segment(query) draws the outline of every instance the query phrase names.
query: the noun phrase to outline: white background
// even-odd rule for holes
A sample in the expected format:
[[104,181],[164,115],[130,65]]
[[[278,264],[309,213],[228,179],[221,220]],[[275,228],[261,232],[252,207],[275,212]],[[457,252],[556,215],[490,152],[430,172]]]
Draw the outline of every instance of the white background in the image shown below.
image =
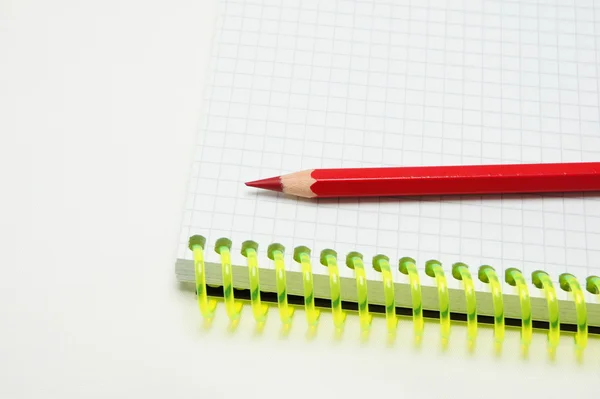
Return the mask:
[[548,362],[544,351],[545,337],[537,334],[528,361],[518,357],[518,332],[509,332],[503,355],[495,358],[491,350],[491,330],[483,329],[476,352],[468,355],[464,343],[464,328],[454,327],[450,351],[442,354],[437,345],[437,325],[428,323],[425,343],[419,351],[410,346],[410,322],[401,321],[398,342],[390,348],[383,341],[384,321],[377,318],[369,342],[360,344],[355,333],[357,318],[349,317],[347,333],[339,343],[332,340],[328,313],[323,315],[323,327],[314,339],[306,340],[301,311],[288,338],[279,337],[277,315],[272,310],[265,332],[256,335],[249,311],[236,331],[228,334],[222,307],[213,325],[204,330],[192,293],[176,284],[173,268],[202,95],[202,83],[211,40],[214,5],[210,2],[182,0],[168,1],[107,0],[102,2],[1,0],[0,11],[0,398],[163,397],[330,397],[374,395],[440,397],[506,397],[584,395],[598,379],[600,345],[594,339],[582,365],[574,362],[572,337],[564,336],[556,363]]

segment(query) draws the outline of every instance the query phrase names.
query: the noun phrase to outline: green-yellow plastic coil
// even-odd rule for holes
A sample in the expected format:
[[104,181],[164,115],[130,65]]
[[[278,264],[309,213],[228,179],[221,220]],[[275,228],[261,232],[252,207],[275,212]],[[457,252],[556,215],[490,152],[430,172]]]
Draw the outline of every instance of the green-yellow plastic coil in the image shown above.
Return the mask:
[[414,258],[404,257],[399,260],[399,271],[404,274],[408,275],[411,293],[413,316],[413,324],[415,338],[417,342],[420,342],[422,338],[424,330],[423,310],[422,301],[421,286]]
[[242,304],[241,302],[236,302],[234,296],[233,279],[230,250],[232,244],[230,240],[226,238],[219,238],[215,245],[215,251],[220,255],[222,268],[223,290],[227,314],[230,320],[235,321],[241,316]]
[[485,265],[482,265],[479,270],[478,276],[481,281],[490,285],[492,295],[494,311],[494,334],[496,345],[501,346],[504,340],[505,332],[504,305],[503,295],[500,281],[495,271],[491,266]]
[[557,295],[550,276],[545,271],[536,271],[532,273],[532,282],[534,286],[540,289],[543,289],[547,303],[549,323],[548,342],[548,350],[553,354],[558,346],[560,339],[560,315]]
[[532,315],[530,295],[529,293],[528,286],[520,270],[514,268],[510,268],[505,271],[505,281],[512,286],[516,286],[520,301],[521,311],[521,321],[522,325],[521,332],[521,342],[524,354],[525,352],[526,354],[531,343],[533,331],[532,322]]
[[575,338],[577,348],[581,353],[587,346],[588,337],[587,314],[587,310],[583,291],[576,277],[571,274],[565,273],[559,276],[559,281],[560,287],[564,290],[572,293],[573,300],[575,304],[577,319],[577,332]]
[[466,302],[467,322],[467,337],[470,347],[473,348],[475,344],[477,336],[477,314],[476,295],[473,280],[469,271],[468,266],[463,263],[455,263],[452,267],[452,273],[453,277],[463,282]]
[[216,307],[216,300],[212,299],[208,300],[206,289],[206,276],[204,258],[204,249],[206,241],[205,237],[198,235],[196,235],[189,238],[189,248],[193,252],[196,287],[196,291],[198,306],[202,315],[206,319],[210,320],[213,318]]
[[[268,246],[267,255],[274,265],[274,270],[259,268],[258,245],[255,241],[244,241],[241,248],[241,254],[246,260],[248,280],[244,289],[249,288],[249,300],[254,318],[258,326],[265,322],[269,305],[261,301],[261,278],[273,272],[279,314],[282,324],[288,328],[291,324],[295,308],[288,303],[288,292],[285,250],[283,245],[275,243]],[[346,266],[353,270],[354,279],[345,279],[340,276],[337,253],[330,248],[320,252],[319,262],[327,268],[332,319],[337,332],[342,332],[347,315],[343,308],[344,290],[351,285],[355,288],[360,327],[363,332],[369,331],[373,321],[369,308],[369,284],[366,273],[362,254],[355,252],[348,253],[345,258]],[[413,258],[403,257],[398,262],[399,271],[407,276],[409,284],[398,287],[394,280],[389,258],[381,253],[373,257],[372,266],[381,276],[381,282],[371,288],[382,292],[387,331],[390,336],[395,336],[398,320],[397,315],[398,297],[406,287],[409,291],[415,339],[420,342],[424,332],[424,316],[423,297],[419,271]],[[569,293],[574,305],[577,324],[575,342],[578,353],[582,353],[588,343],[588,311],[584,291],[600,296],[600,276],[588,276],[583,288],[573,274],[563,273],[558,278],[560,288]],[[236,325],[241,316],[243,305],[236,297],[235,282],[243,279],[233,270],[231,253],[232,243],[228,238],[219,238],[213,248],[218,255],[221,271],[221,284],[225,308],[232,325]],[[210,321],[215,315],[217,301],[209,297],[205,258],[206,238],[200,235],[194,235],[189,238],[188,247],[192,253],[197,303],[202,317]],[[314,331],[320,320],[320,312],[317,306],[317,300],[326,298],[316,298],[311,259],[311,250],[305,246],[299,246],[294,249],[293,258],[295,267],[299,269],[302,277],[303,304],[308,325]],[[424,274],[434,279],[437,293],[437,310],[439,314],[441,342],[444,349],[448,343],[451,329],[451,314],[450,292],[444,269],[439,261],[430,260],[425,263]],[[531,276],[533,286],[543,291],[546,298],[549,324],[548,331],[548,350],[553,355],[561,338],[560,323],[561,306],[551,277],[545,271],[535,271]],[[525,354],[530,346],[533,333],[532,307],[528,283],[519,269],[507,268],[504,278],[506,283],[516,288],[521,310],[521,343]],[[477,276],[480,281],[489,285],[493,307],[494,337],[497,349],[503,344],[505,332],[504,292],[499,278],[493,267],[484,264],[478,270]],[[467,323],[467,337],[470,347],[474,347],[478,332],[477,298],[473,278],[466,264],[458,262],[451,266],[452,276],[461,281],[465,296]]]
[[241,254],[247,258],[247,263],[250,288],[250,295],[251,305],[254,317],[257,322],[261,323],[265,321],[268,310],[268,305],[262,304],[260,296],[260,285],[259,270],[257,256],[258,244],[253,241],[246,241],[242,243],[242,247]]
[[389,262],[389,258],[384,255],[378,255],[373,258],[373,266],[375,270],[381,273],[382,277],[385,306],[386,322],[388,333],[392,334],[396,332],[397,323],[395,297],[394,282]]
[[304,246],[294,248],[294,260],[301,264],[302,275],[304,295],[305,310],[308,326],[316,326],[318,323],[319,315],[319,311],[315,308],[313,276],[310,255],[310,249]]
[[337,253],[330,249],[326,249],[321,252],[320,260],[322,265],[327,266],[330,285],[330,299],[334,325],[339,330],[343,329],[346,316],[345,312],[342,310],[341,287],[339,272],[337,261]]
[[439,261],[435,260],[430,260],[426,262],[425,271],[429,277],[435,278],[437,288],[440,319],[440,331],[442,343],[442,347],[444,348],[448,345],[450,334],[451,323],[450,314],[450,304],[448,288],[448,284],[442,267]]
[[275,268],[276,285],[277,293],[277,299],[279,310],[280,318],[283,324],[287,325],[291,324],[293,314],[295,309],[288,305],[287,289],[286,274],[284,258],[284,253],[285,249],[283,245],[276,243],[269,245],[267,252],[269,258],[274,262]]
[[370,330],[372,317],[369,312],[368,299],[368,290],[366,274],[364,269],[363,258],[362,254],[356,252],[352,252],[347,255],[346,261],[346,265],[350,268],[354,270],[356,282],[358,303],[358,308],[361,330],[366,331]]

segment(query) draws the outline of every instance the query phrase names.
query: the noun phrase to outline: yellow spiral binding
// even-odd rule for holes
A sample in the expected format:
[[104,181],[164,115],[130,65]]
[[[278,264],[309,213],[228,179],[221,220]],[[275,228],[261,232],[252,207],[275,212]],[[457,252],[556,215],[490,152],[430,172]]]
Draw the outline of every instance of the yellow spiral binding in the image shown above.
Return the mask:
[[320,260],[322,265],[326,266],[328,270],[330,285],[330,296],[333,319],[335,327],[339,330],[343,329],[344,324],[346,317],[346,313],[342,310],[341,287],[339,273],[337,262],[337,253],[331,249],[326,249],[321,252]]
[[586,280],[586,290],[591,293],[596,295],[600,295],[600,277],[596,276],[588,276]]
[[194,266],[196,285],[197,300],[200,311],[202,315],[205,319],[210,320],[213,318],[217,303],[216,300],[208,300],[206,289],[206,276],[203,250],[204,251],[206,240],[203,236],[197,236],[190,237],[189,244],[190,251],[192,249],[194,260]]
[[533,331],[532,320],[531,302],[527,284],[520,270],[513,268],[506,269],[505,278],[506,282],[512,286],[516,286],[520,300],[521,310],[522,315],[521,318],[522,325],[521,334],[521,341],[523,353],[526,354],[531,343]]
[[422,338],[424,328],[423,311],[421,289],[418,272],[415,264],[415,260],[409,257],[405,257],[399,260],[399,268],[400,272],[409,276],[409,282],[411,289],[411,294],[413,314],[414,333],[416,342],[420,342]]
[[564,290],[572,293],[576,308],[577,322],[577,332],[575,338],[575,340],[578,351],[582,352],[586,348],[588,337],[587,316],[587,312],[585,300],[582,288],[576,278],[572,274],[564,273],[559,276],[560,287]]
[[257,323],[262,323],[265,321],[268,310],[268,305],[264,305],[261,303],[260,292],[260,287],[259,270],[257,256],[258,244],[253,241],[246,241],[242,243],[241,254],[247,258],[247,263],[250,287],[250,297],[254,318]]
[[228,238],[219,238],[215,244],[215,252],[220,253],[222,267],[223,289],[224,296],[227,314],[229,318],[232,322],[236,320],[241,316],[242,304],[241,302],[235,302],[233,287],[233,280],[231,260],[230,251],[232,243]]
[[310,258],[311,250],[304,246],[294,248],[294,260],[301,264],[302,270],[305,310],[307,321],[309,326],[316,326],[319,318],[319,311],[315,309],[313,277]]
[[357,292],[359,319],[362,332],[366,332],[370,329],[372,318],[369,312],[368,299],[368,291],[366,274],[364,269],[363,258],[362,254],[356,252],[352,252],[347,255],[346,264],[349,268],[353,269],[355,273]]
[[560,340],[560,316],[557,295],[550,277],[545,271],[536,271],[532,273],[532,282],[534,286],[544,291],[547,302],[549,321],[548,344],[548,349],[552,356],[553,356]]
[[478,278],[483,282],[489,284],[491,289],[493,301],[494,313],[494,336],[497,348],[499,349],[504,340],[505,327],[504,312],[504,304],[502,290],[500,281],[494,269],[491,266],[485,265],[479,268]]
[[397,323],[395,299],[394,282],[389,263],[389,258],[384,255],[378,255],[373,258],[373,268],[382,274],[383,287],[385,303],[386,322],[388,333],[393,334],[396,332]]
[[275,270],[277,294],[277,298],[280,316],[280,318],[285,327],[291,323],[293,314],[295,309],[288,305],[287,290],[286,275],[284,259],[284,253],[285,249],[283,245],[276,243],[269,245],[267,253],[269,258],[275,263]]
[[[586,348],[588,341],[588,313],[583,290],[600,296],[600,276],[589,276],[583,288],[573,275],[566,273],[559,276],[559,285],[562,290],[569,292],[574,304],[577,321],[575,344],[579,354]],[[217,301],[208,298],[204,254],[206,239],[198,234],[189,238],[188,248],[192,251],[193,257],[197,302],[201,315],[207,320],[214,318]],[[227,315],[231,322],[237,323],[241,315],[243,304],[235,299],[231,258],[232,242],[226,238],[220,238],[215,243],[214,250],[219,255],[221,267],[223,296]],[[253,241],[244,241],[240,253],[246,258],[250,291],[250,302],[255,321],[260,324],[265,321],[269,305],[261,302],[260,276],[258,260],[258,244]],[[558,298],[550,277],[546,272],[538,271],[532,273],[532,286],[544,291],[548,312],[548,347],[553,354],[560,341],[560,312]],[[291,324],[295,308],[289,305],[286,279],[285,248],[280,244],[275,243],[268,246],[267,256],[273,263],[280,319],[285,327]],[[524,354],[531,344],[533,327],[531,299],[527,282],[519,269],[510,268],[505,271],[505,282],[517,289],[521,312],[521,340]],[[425,263],[425,274],[434,279],[437,289],[441,339],[444,349],[450,337],[451,313],[448,284],[441,262],[430,260]],[[305,314],[309,327],[314,328],[318,325],[320,313],[316,306],[310,248],[298,245],[294,250],[293,259],[300,265],[303,284]],[[328,269],[332,319],[337,331],[343,330],[346,315],[342,306],[342,290],[336,251],[326,248],[320,254],[320,263]],[[493,303],[494,340],[498,348],[503,344],[505,332],[505,321],[502,285],[496,272],[491,266],[482,265],[477,274],[480,281],[489,284]],[[478,322],[475,286],[469,268],[463,263],[454,263],[452,267],[452,277],[462,282],[466,303],[467,337],[471,348],[476,343]],[[346,265],[354,271],[360,327],[366,333],[371,327],[372,317],[369,311],[368,294],[368,284],[362,255],[356,251],[346,255]],[[408,276],[415,338],[420,341],[424,330],[423,306],[419,273],[414,258],[404,257],[399,260],[399,271]],[[388,334],[395,335],[397,326],[395,285],[389,259],[386,255],[376,255],[372,261],[373,268],[381,274],[385,306],[386,323]]]
[[425,272],[429,277],[435,278],[438,292],[440,327],[440,331],[442,343],[442,348],[446,348],[449,342],[451,322],[450,317],[450,304],[448,286],[446,278],[441,264],[435,260],[426,261]]
[[467,338],[471,349],[474,347],[477,336],[477,316],[476,295],[473,281],[467,265],[463,263],[455,263],[452,267],[452,274],[454,278],[463,281],[466,302],[467,314]]

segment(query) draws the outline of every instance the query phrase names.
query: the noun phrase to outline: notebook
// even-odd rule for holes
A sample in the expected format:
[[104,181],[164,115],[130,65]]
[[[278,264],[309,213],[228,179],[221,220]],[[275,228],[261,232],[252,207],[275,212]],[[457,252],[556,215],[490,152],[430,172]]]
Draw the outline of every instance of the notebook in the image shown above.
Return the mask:
[[[593,193],[443,197],[306,200],[248,188],[244,182],[312,168],[598,161],[600,157],[599,62],[600,8],[591,0],[520,1],[408,0],[347,1],[221,0],[198,138],[185,207],[176,270],[178,281],[202,284],[202,294],[225,296],[229,317],[253,317],[253,313],[226,301],[236,299],[272,301],[282,306],[332,307],[337,299],[345,312],[358,310],[366,319],[369,313],[404,312],[415,317],[451,318],[475,323],[506,324],[525,329],[533,327],[549,331],[577,331],[578,345],[584,346],[586,336],[600,331],[600,312],[595,275],[600,275],[600,196]],[[256,248],[256,263],[241,252],[251,240]],[[331,267],[336,260],[339,284]]]

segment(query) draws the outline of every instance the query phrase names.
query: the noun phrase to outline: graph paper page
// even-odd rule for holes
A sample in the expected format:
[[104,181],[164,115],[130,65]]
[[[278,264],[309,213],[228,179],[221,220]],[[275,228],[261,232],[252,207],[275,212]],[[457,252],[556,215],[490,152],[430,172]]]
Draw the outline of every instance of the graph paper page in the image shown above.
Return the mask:
[[270,242],[285,244],[288,270],[299,268],[291,259],[294,246],[305,245],[313,249],[315,274],[327,272],[317,261],[320,250],[332,247],[342,256],[351,251],[360,251],[368,262],[374,254],[384,253],[394,260],[411,255],[421,267],[427,259],[439,259],[447,269],[459,260],[473,267],[489,263],[501,273],[508,267],[518,267],[527,277],[538,268],[548,271],[554,278],[567,271],[581,278],[600,272],[600,196],[588,194],[492,196],[323,200],[304,200],[247,188],[243,182],[313,168],[600,161],[599,68],[600,7],[591,0],[517,1],[394,0],[346,1],[221,0],[196,154],[184,216],[179,257],[190,260],[191,254],[185,243],[192,233],[207,236],[210,249],[218,237],[229,237],[233,242],[234,262],[245,264],[238,251],[244,239],[258,241],[262,267],[270,267],[264,254]]

